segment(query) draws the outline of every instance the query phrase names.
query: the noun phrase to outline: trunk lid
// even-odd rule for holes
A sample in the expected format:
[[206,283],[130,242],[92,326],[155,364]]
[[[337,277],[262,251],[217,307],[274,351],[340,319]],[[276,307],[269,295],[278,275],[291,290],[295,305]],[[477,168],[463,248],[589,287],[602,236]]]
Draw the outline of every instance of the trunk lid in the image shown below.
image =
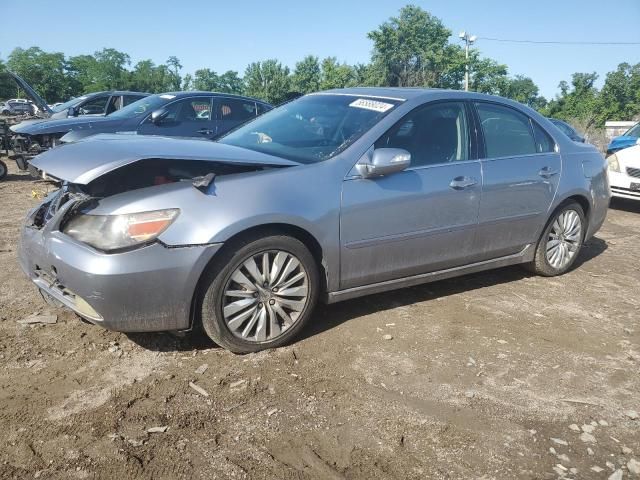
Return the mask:
[[86,185],[104,175],[120,168],[144,160],[157,159],[177,161],[202,161],[215,163],[251,166],[256,165],[283,167],[299,165],[298,163],[238,147],[213,142],[209,140],[183,139],[165,137],[116,134],[99,134],[75,143],[64,144],[43,153],[31,160],[30,164],[48,175],[73,184]]

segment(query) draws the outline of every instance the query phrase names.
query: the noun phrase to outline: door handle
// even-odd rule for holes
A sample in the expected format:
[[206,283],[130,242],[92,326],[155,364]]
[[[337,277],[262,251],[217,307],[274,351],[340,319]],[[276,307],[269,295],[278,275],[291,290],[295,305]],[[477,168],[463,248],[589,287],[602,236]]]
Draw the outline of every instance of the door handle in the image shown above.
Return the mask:
[[547,166],[543,167],[538,173],[539,176],[543,178],[549,178],[559,173],[557,170],[554,170]]
[[203,128],[199,130],[196,132],[203,135],[210,135],[214,133],[213,130],[205,128]]
[[451,189],[458,190],[462,190],[477,184],[477,180],[475,178],[460,176],[455,178],[451,181],[449,185]]

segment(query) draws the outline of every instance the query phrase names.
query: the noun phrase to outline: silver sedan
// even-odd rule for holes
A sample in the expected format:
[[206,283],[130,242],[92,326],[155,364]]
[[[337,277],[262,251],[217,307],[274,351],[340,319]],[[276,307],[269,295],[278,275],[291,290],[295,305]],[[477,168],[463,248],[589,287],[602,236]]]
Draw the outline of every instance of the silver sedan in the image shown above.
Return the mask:
[[598,231],[605,218],[610,196],[605,160],[591,145],[572,142],[549,121],[527,107],[505,99],[478,94],[438,90],[379,88],[354,88],[310,94],[275,109],[228,134],[217,142],[124,135],[99,135],[43,153],[31,163],[62,186],[28,214],[22,233],[20,256],[22,268],[49,300],[64,304],[94,324],[121,331],[178,331],[201,327],[218,344],[237,353],[280,346],[292,340],[312,318],[317,301],[334,302],[507,265],[522,264],[542,276],[561,275],[573,266],[584,241]]

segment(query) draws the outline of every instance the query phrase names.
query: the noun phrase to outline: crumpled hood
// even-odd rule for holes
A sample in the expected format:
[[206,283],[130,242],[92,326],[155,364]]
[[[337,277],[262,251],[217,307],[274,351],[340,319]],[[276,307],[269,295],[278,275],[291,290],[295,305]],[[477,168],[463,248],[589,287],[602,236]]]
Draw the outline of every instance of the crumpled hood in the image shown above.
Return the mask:
[[85,185],[105,174],[123,166],[145,159],[199,160],[244,165],[296,166],[298,163],[243,148],[218,143],[207,140],[174,138],[168,137],[113,134],[99,134],[75,143],[64,144],[40,154],[30,161],[31,165],[51,176],[72,183]]
[[108,126],[116,127],[122,123],[124,119],[111,119],[107,117],[95,116],[89,117],[76,117],[33,122],[27,121],[16,125],[10,128],[14,133],[32,135],[43,135],[59,133],[65,133],[72,130],[90,129],[98,127],[103,129]]

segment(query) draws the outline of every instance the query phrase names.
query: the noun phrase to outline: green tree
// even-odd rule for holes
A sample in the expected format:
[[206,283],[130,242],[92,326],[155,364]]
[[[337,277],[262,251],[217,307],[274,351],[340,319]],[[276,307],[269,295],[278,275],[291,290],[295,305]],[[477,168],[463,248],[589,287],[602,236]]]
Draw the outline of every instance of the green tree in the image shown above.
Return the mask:
[[182,84],[182,80],[180,75],[180,71],[183,67],[179,60],[176,56],[170,56],[165,63],[169,68],[172,75],[172,90],[176,90],[176,91],[180,90],[181,84]]
[[546,103],[544,97],[539,96],[539,91],[538,87],[531,78],[520,75],[517,75],[513,78],[505,78],[499,85],[498,94],[504,97],[509,98],[534,108],[541,109]]
[[229,70],[219,76],[219,90],[220,92],[236,94],[242,94],[244,90],[244,84],[243,79],[239,76],[238,72]]
[[429,86],[434,87],[441,86],[441,80],[448,70],[448,55],[456,49],[447,43],[452,32],[444,26],[441,20],[413,4],[400,9],[400,14],[379,26],[377,30],[369,32],[368,36],[374,43],[372,62],[379,77],[376,83],[391,86]]
[[38,47],[32,47],[27,49],[17,48],[12,51],[8,58],[7,64],[7,68],[19,75],[25,80],[45,99],[50,102],[59,101],[64,99],[68,96],[69,88],[69,83],[66,74],[66,63],[64,54],[59,52],[49,53],[43,51]]
[[560,82],[559,87],[561,91],[557,98],[549,102],[543,112],[547,116],[552,116],[570,121],[575,120],[579,121],[584,128],[588,129],[601,123],[599,112],[598,92],[595,86],[598,75],[595,73],[573,73],[571,84],[569,84],[565,81]]
[[616,70],[608,73],[598,99],[599,106],[598,111],[598,123],[603,124],[608,120],[612,120],[635,119],[640,113],[640,63],[633,65],[627,63],[623,63],[618,66]]
[[175,78],[173,74],[166,65],[155,65],[153,61],[149,60],[143,60],[136,64],[130,76],[130,84],[129,88],[133,90],[154,93],[161,93],[175,89]]
[[327,57],[322,62],[322,68],[320,88],[321,90],[325,90],[335,88],[343,88],[349,85],[351,85],[355,77],[355,73],[353,68],[345,63],[339,63],[335,57]]
[[317,91],[320,89],[321,76],[321,71],[318,57],[312,55],[308,55],[301,61],[296,63],[296,66],[292,78],[292,86],[295,91],[305,94]]
[[246,69],[244,78],[245,88],[245,93],[250,96],[262,99],[273,104],[279,104],[287,99],[287,95],[291,90],[291,79],[289,73],[289,68],[283,65],[275,59],[272,59],[261,62],[253,62]]
[[219,84],[220,84],[218,75],[214,71],[207,68],[195,70],[193,84],[195,90],[210,91],[217,91],[219,88]]

